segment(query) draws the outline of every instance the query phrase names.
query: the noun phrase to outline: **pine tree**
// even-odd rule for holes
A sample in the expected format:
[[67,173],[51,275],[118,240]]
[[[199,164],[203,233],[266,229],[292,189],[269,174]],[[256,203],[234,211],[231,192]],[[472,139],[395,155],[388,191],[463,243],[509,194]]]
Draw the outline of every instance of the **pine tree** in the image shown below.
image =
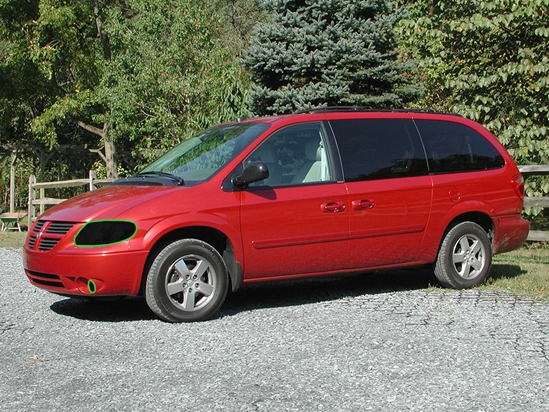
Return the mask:
[[382,0],[267,0],[264,5],[272,14],[272,21],[258,25],[243,63],[249,69],[254,85],[250,93],[249,109],[255,114],[287,113],[314,107],[341,105],[359,105],[365,108],[389,108],[400,107],[418,97],[420,93],[419,88],[408,83],[406,74],[412,65],[398,60],[394,26],[403,16],[403,10],[393,11],[389,2]]

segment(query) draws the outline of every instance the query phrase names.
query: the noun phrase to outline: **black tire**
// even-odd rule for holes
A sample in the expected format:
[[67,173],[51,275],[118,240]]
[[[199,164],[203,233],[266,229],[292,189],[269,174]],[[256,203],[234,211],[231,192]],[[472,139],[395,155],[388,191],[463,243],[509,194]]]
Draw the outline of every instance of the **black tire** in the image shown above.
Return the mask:
[[156,257],[152,264],[147,276],[145,288],[145,295],[147,303],[153,312],[160,318],[169,322],[188,322],[205,320],[212,316],[224,302],[228,288],[228,274],[225,264],[220,255],[213,247],[202,241],[195,239],[182,239],[174,242],[165,247]]
[[474,222],[464,222],[456,225],[448,231],[442,243],[438,254],[434,272],[436,277],[442,286],[458,289],[469,288],[483,283],[486,279],[490,271],[492,256],[491,243],[485,230]]

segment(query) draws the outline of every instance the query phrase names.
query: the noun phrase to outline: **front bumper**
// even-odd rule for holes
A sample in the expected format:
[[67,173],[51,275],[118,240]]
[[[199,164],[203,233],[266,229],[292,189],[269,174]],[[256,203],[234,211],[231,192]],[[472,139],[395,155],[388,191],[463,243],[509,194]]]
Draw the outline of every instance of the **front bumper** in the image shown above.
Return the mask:
[[127,251],[120,253],[92,252],[88,250],[83,253],[72,253],[38,252],[25,248],[23,258],[25,272],[31,283],[37,287],[56,293],[66,295],[83,296],[130,296],[137,295],[140,289],[142,276],[148,254],[147,251]]

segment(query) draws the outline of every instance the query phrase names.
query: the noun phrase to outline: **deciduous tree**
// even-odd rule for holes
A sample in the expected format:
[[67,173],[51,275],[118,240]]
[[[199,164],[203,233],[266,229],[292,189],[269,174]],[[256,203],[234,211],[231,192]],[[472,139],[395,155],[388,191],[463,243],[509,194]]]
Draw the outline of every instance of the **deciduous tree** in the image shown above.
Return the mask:
[[[419,78],[426,88],[425,103],[434,108],[458,113],[483,123],[500,139],[519,163],[549,164],[549,148],[547,136],[549,124],[549,30],[547,17],[549,13],[549,0],[527,0],[523,1],[503,0],[488,1],[480,0],[447,0],[435,2],[422,0],[409,2],[410,18],[402,22],[403,46],[419,64]],[[549,185],[543,191],[549,192]]]
[[107,62],[97,93],[103,103],[109,110],[103,114],[105,121],[110,120],[114,126],[111,133],[118,140],[124,140],[147,155],[155,155],[157,149],[170,147],[186,138],[190,134],[216,123],[236,118],[242,112],[247,80],[236,59],[217,36],[222,29],[217,17],[205,3],[199,3],[189,0],[132,0],[127,2],[127,8],[111,8],[106,24],[111,39],[112,59]]

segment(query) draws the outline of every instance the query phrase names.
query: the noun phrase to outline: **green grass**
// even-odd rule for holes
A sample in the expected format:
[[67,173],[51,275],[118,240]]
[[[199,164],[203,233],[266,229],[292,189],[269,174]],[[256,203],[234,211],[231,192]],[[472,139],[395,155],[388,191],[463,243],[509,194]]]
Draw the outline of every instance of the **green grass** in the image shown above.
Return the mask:
[[26,230],[22,232],[14,231],[7,231],[5,232],[0,232],[0,248],[22,248],[27,234]]
[[504,290],[526,296],[536,300],[549,300],[549,245],[541,243],[528,243],[520,249],[507,253],[494,256],[492,268],[490,275],[485,285],[478,288],[480,289]]
[[27,234],[28,226],[28,219],[26,216],[20,223],[20,225],[22,232],[16,230],[12,230],[13,228],[10,224],[10,229],[4,232],[0,232],[0,248],[22,248]]

